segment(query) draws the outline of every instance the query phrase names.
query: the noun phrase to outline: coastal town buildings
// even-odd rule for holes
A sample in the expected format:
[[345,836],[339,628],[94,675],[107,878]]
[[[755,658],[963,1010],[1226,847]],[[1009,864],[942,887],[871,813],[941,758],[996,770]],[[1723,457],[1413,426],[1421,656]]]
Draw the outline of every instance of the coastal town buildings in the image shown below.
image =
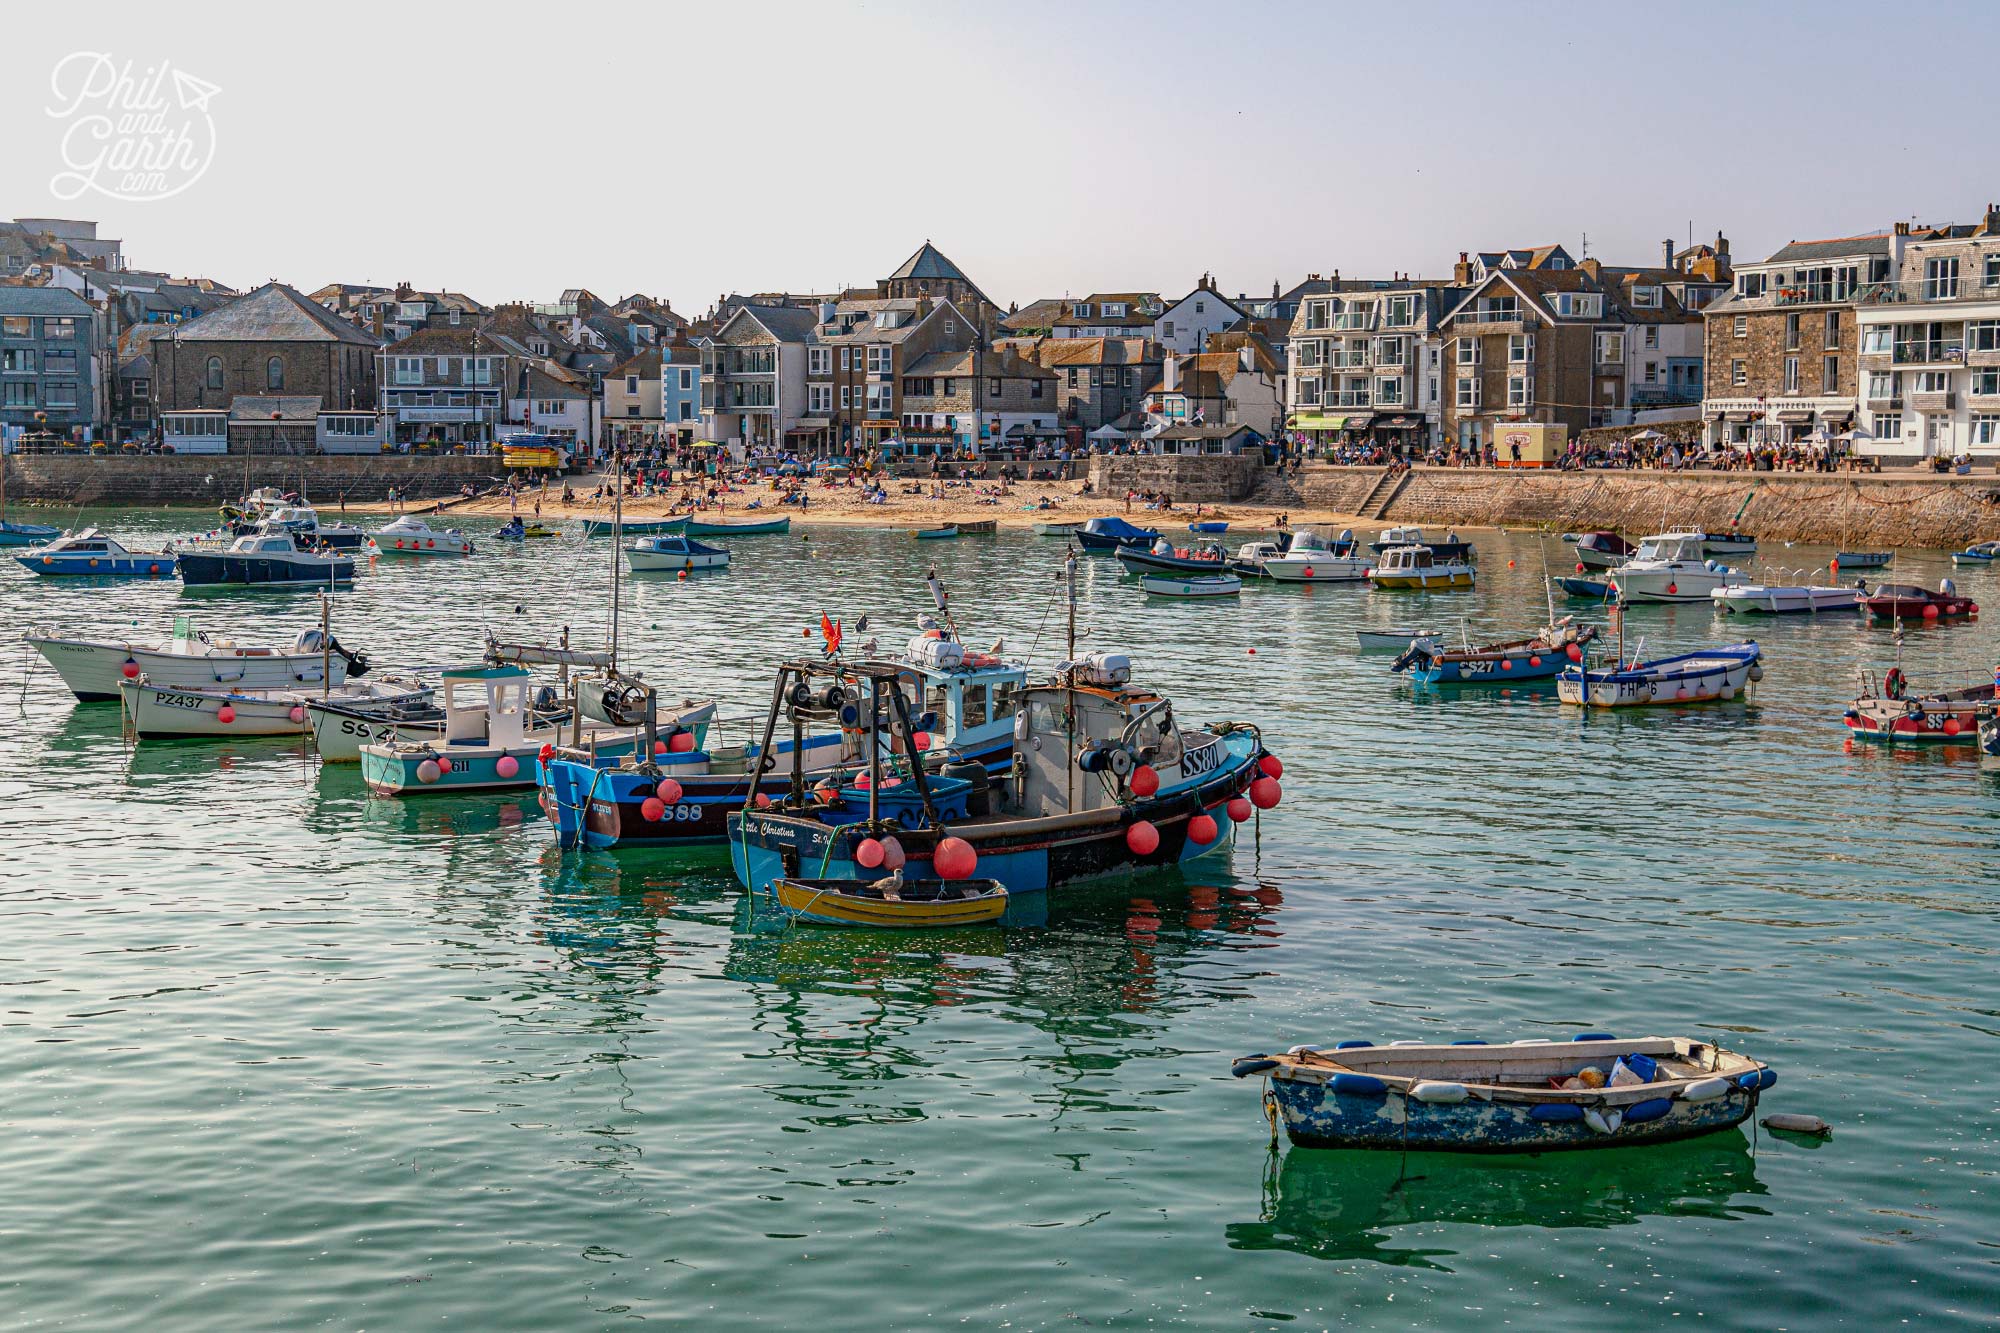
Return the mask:
[[1165,306],[1157,292],[1120,292],[1116,293],[1093,293],[1082,298],[1067,300],[1067,310],[1051,323],[1050,334],[1057,339],[1097,338],[1101,339],[1152,338],[1155,321],[1163,314]]
[[1271,350],[1252,334],[1235,338],[1232,348],[1184,355],[1169,354],[1164,358],[1160,380],[1150,387],[1144,406],[1146,413],[1166,427],[1246,424],[1264,437],[1275,437],[1283,427],[1285,411],[1280,366]]
[[903,423],[902,385],[912,365],[935,353],[957,353],[983,345],[982,330],[950,301],[919,296],[845,300],[820,307],[807,362],[808,417],[828,421],[827,439],[837,452],[876,446],[899,433]]
[[1144,337],[1050,338],[1033,345],[1033,359],[1055,375],[1061,422],[1074,442],[1143,409],[1147,390],[1160,381],[1165,356],[1157,344]]
[[98,409],[100,362],[98,354],[98,315],[92,306],[71,291],[45,287],[0,286],[0,423],[11,435],[27,431],[49,431],[74,439],[91,439],[101,418]]
[[1286,408],[1291,428],[1316,447],[1347,443],[1413,448],[1428,447],[1443,440],[1442,323],[1464,291],[1438,282],[1418,282],[1398,277],[1379,281],[1340,280],[1336,274],[1324,290],[1302,297],[1287,340]]
[[506,387],[515,382],[522,362],[482,329],[463,326],[422,328],[378,351],[379,404],[389,439],[399,448],[428,444],[440,447],[474,446],[484,448],[494,441],[502,424],[507,421]]
[[970,347],[930,353],[911,363],[903,373],[900,440],[918,450],[957,449],[1014,450],[1063,439],[1055,373],[1008,350],[991,351]]
[[809,402],[806,389],[808,350],[831,352],[817,346],[818,313],[795,306],[741,305],[721,323],[702,352],[702,439],[752,449],[826,449],[832,432],[831,361],[815,357],[815,370],[823,382]]
[[1151,333],[1154,342],[1167,352],[1185,355],[1205,350],[1211,335],[1243,324],[1248,313],[1216,290],[1212,275],[1204,273],[1193,290],[1186,296],[1167,305],[1154,320]]

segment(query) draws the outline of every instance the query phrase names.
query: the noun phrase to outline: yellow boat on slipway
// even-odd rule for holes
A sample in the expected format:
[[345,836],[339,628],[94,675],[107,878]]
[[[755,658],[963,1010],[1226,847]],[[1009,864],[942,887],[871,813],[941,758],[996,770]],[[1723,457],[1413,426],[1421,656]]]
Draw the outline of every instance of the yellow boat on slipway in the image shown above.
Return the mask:
[[928,879],[905,881],[895,874],[877,880],[775,878],[770,892],[778,908],[794,922],[816,925],[907,929],[959,927],[994,923],[1004,914],[1009,894],[1000,881],[987,879],[944,880]]

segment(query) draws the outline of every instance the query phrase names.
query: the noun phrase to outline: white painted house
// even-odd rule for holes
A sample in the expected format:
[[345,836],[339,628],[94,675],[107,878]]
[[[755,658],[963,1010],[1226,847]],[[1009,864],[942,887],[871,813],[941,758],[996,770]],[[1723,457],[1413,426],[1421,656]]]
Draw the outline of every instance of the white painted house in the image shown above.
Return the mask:
[[1205,274],[1193,292],[1167,306],[1154,322],[1152,332],[1153,339],[1170,352],[1187,355],[1206,350],[1209,338],[1214,334],[1236,326],[1247,318],[1247,313],[1215,289],[1212,277]]

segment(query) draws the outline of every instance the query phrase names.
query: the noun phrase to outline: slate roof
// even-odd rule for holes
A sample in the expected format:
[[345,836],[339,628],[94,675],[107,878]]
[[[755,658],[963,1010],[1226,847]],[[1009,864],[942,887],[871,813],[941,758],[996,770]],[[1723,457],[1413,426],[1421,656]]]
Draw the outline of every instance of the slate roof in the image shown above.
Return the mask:
[[1790,242],[1763,262],[1789,262],[1844,258],[1859,256],[1888,256],[1890,235],[1886,233],[1874,233],[1852,237]]
[[381,345],[377,339],[286,285],[271,282],[215,310],[180,325],[180,341],[296,342],[343,343],[375,348]]
[[245,422],[270,422],[275,411],[280,421],[290,423],[315,421],[320,410],[322,401],[321,396],[283,395],[239,395],[232,398],[229,413],[231,420]]
[[64,288],[0,286],[0,312],[16,315],[62,317],[91,317],[94,309],[74,293]]
[[814,341],[813,335],[818,325],[818,310],[789,306],[745,305],[742,309],[764,326],[770,333],[781,341],[802,343]]
[[1013,332],[1049,329],[1067,311],[1067,303],[1059,298],[1044,298],[1032,302],[1011,314],[1004,316],[998,321],[1001,328]]
[[1035,359],[1045,367],[1054,368],[1075,365],[1127,365],[1162,360],[1161,351],[1146,338],[1099,338],[1046,339],[1036,349]]
[[908,279],[944,279],[962,281],[976,289],[976,284],[954,263],[945,256],[927,239],[919,249],[889,276],[889,280]]
[[642,351],[614,367],[610,373],[618,377],[637,375],[644,379],[656,379],[660,376],[663,357],[660,349],[655,348]]

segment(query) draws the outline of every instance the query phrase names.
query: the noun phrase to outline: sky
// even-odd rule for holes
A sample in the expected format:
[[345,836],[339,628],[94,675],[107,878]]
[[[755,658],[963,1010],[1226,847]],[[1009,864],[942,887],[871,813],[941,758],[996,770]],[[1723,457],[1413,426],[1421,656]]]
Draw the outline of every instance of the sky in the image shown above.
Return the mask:
[[[824,290],[873,282],[929,238],[1001,305],[1096,290],[1184,293],[1207,271],[1225,292],[1264,293],[1312,274],[1447,276],[1458,252],[1559,242],[1613,263],[1655,263],[1663,240],[1728,236],[1739,263],[1797,239],[1975,218],[2000,192],[2000,144],[1988,93],[2000,4],[1607,4],[1065,3],[660,3],[566,9],[539,4],[129,5],[97,1],[86,24],[61,5],[12,12],[0,54],[0,217],[91,217],[124,243],[129,264],[249,286],[274,278],[309,291],[334,280],[461,290],[484,302],[548,299],[579,285],[611,299],[642,290],[697,315],[725,291]],[[144,74],[167,67],[193,78],[148,94]]]

